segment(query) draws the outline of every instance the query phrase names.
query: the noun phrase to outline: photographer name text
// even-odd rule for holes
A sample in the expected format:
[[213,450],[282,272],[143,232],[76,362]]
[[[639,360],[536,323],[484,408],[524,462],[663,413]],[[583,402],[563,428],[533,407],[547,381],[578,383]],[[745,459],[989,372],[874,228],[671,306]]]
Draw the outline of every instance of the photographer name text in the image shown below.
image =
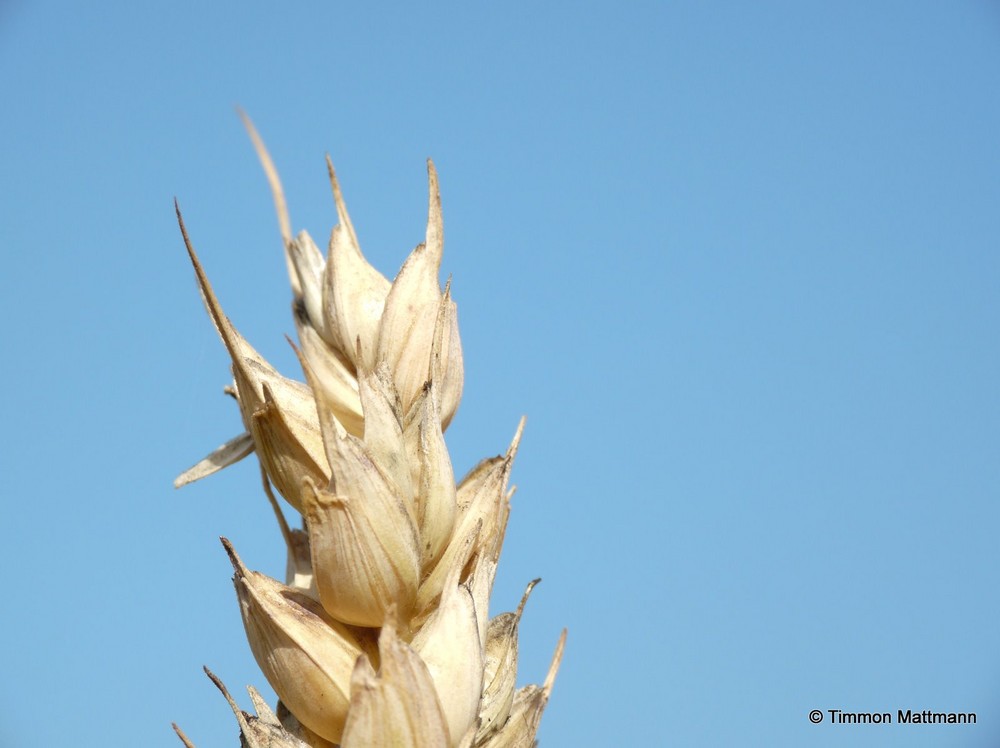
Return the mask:
[[832,724],[977,724],[977,716],[975,712],[944,712],[929,710],[897,709],[895,713],[887,711],[883,712],[851,712],[838,709],[827,709],[822,711],[817,709],[809,712],[809,720],[815,724],[827,721]]

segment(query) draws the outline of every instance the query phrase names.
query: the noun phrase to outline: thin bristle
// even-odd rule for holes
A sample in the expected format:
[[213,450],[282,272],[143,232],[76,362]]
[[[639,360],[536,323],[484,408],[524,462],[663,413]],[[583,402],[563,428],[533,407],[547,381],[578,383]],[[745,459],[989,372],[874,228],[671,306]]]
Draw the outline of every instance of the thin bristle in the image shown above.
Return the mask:
[[188,748],[195,748],[194,744],[190,741],[181,729],[176,723],[171,723],[173,729],[184,745]]
[[223,311],[205,271],[194,249],[189,237],[178,202],[175,198],[175,210],[182,236],[191,262],[194,268],[200,289],[213,322],[234,362],[238,360],[239,355],[233,337],[232,327]]
[[249,117],[243,110],[238,108],[238,112],[250,137],[263,169],[270,187],[282,237],[286,246],[292,241],[292,233],[291,224],[283,189],[280,179],[272,159],[259,133]]
[[327,153],[326,162],[330,182],[334,198],[338,221],[345,229],[348,233],[351,245],[356,248],[358,245],[357,237],[347,209],[331,158]]

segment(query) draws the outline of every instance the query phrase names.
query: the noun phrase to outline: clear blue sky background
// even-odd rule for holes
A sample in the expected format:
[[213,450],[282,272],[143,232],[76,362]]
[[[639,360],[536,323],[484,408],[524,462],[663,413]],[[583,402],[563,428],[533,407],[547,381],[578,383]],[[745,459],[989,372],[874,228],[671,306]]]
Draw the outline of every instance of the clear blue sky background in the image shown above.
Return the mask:
[[[426,203],[424,157],[433,156],[441,174],[447,237],[443,274],[453,275],[466,355],[466,396],[448,438],[458,472],[505,447],[522,412],[529,423],[514,476],[518,487],[493,612],[514,607],[527,580],[543,576],[522,622],[520,681],[540,681],[562,626],[570,628],[567,655],[540,736],[544,745],[996,746],[1000,740],[1000,338],[1000,7],[994,2],[373,3],[9,2],[0,3],[0,313],[4,319],[0,643],[0,746],[180,746],[168,724],[177,720],[200,748],[237,745],[235,720],[200,668],[210,665],[247,707],[244,684],[264,684],[246,644],[219,535],[229,536],[251,566],[280,576],[284,551],[252,460],[178,493],[172,477],[240,429],[237,411],[222,391],[229,363],[203,310],[172,214],[175,195],[228,314],[253,343],[289,374],[297,369],[283,335],[294,332],[277,226],[265,180],[233,108],[244,106],[265,136],[286,185],[293,223],[323,240],[335,221],[322,157],[332,154],[366,255],[389,277],[422,236]],[[809,710],[917,710],[976,711],[980,724],[968,727],[810,725]]]

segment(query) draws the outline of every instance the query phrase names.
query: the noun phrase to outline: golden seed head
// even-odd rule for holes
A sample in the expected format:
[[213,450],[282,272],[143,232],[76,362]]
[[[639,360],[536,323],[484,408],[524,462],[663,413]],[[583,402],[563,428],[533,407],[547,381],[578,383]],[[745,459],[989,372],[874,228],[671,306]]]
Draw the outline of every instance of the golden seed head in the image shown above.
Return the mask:
[[[363,256],[332,165],[328,164],[338,221],[325,256],[305,231],[293,237],[278,174],[252,125],[246,121],[274,194],[294,299],[299,358],[306,383],[283,377],[244,339],[226,317],[177,215],[207,308],[232,360],[233,386],[245,430],[179,477],[176,486],[198,480],[256,451],[265,485],[288,549],[287,585],[245,567],[228,541],[222,540],[235,568],[234,584],[251,651],[280,700],[276,714],[251,690],[257,717],[243,713],[213,675],[237,716],[245,744],[251,748],[319,748],[398,745],[486,748],[532,745],[562,654],[564,631],[544,685],[516,689],[518,626],[528,592],[516,611],[489,618],[490,599],[510,510],[509,478],[524,420],[505,454],[479,462],[457,485],[444,434],[461,400],[464,370],[455,303],[448,283],[442,291],[438,279],[443,251],[443,226],[437,172],[428,160],[429,202],[426,234],[390,284]],[[271,485],[302,518],[302,529],[290,529]]]

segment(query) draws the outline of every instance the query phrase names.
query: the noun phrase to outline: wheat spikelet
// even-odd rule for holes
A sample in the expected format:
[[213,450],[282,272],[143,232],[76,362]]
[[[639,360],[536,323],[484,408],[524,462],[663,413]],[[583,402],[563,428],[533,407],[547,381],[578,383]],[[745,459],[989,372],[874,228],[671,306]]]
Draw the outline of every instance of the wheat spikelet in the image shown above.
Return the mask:
[[[255,716],[242,711],[216,676],[206,671],[231,705],[248,748],[395,746],[486,748],[532,745],[559,666],[566,637],[562,632],[544,684],[515,689],[518,626],[533,580],[516,611],[489,617],[489,602],[510,509],[509,477],[524,421],[505,454],[483,460],[457,484],[443,435],[462,398],[463,364],[455,301],[438,280],[443,248],[443,226],[436,170],[428,160],[429,204],[426,234],[390,284],[362,255],[332,164],[326,159],[338,219],[325,257],[305,231],[293,236],[278,174],[255,128],[243,117],[273,192],[293,294],[299,356],[305,383],[284,377],[250,346],[226,317],[192,246],[178,208],[179,223],[206,305],[232,361],[233,387],[245,430],[176,479],[177,487],[198,480],[255,452],[260,462],[264,491],[273,506],[289,556],[284,583],[247,568],[227,539],[222,542],[233,564],[236,594],[252,653],[280,700],[275,711],[250,687]],[[272,487],[302,519],[302,529],[291,528]],[[175,724],[183,744],[194,746]]]

